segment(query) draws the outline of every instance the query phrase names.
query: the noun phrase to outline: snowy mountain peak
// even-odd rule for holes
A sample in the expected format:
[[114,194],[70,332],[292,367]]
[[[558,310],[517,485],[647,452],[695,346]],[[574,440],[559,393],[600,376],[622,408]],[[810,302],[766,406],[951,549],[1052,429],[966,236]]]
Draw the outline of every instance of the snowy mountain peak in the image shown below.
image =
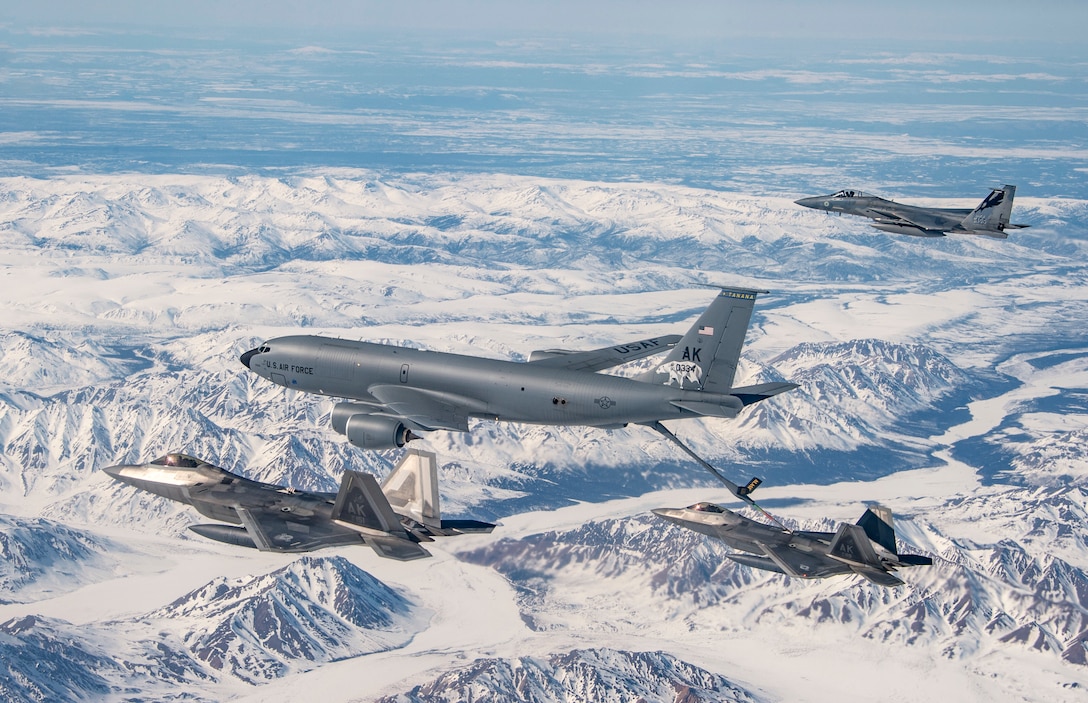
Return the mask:
[[225,670],[248,681],[273,678],[323,662],[399,646],[410,639],[426,616],[413,602],[341,557],[304,557],[264,576],[234,579],[219,578],[148,615],[147,619],[184,624],[185,642],[196,658],[206,662],[214,669]]
[[691,703],[729,701],[751,703],[757,700],[753,694],[723,677],[687,663],[663,652],[634,652],[602,648],[598,649],[580,649],[541,658],[533,657],[478,659],[468,666],[452,670],[427,683],[400,694],[379,698],[376,703],[455,703],[461,701],[488,701],[492,703],[587,703],[633,701],[644,703]]

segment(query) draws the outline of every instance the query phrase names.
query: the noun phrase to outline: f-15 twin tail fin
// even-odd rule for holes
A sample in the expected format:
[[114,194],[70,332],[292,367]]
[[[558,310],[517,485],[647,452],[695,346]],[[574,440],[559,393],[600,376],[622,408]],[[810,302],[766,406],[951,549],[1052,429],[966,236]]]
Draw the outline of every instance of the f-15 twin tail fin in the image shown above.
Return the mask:
[[968,231],[999,238],[1006,238],[1005,230],[1025,228],[1030,225],[1016,224],[1010,224],[1011,213],[1016,189],[1015,185],[1006,185],[1001,189],[995,189],[962,221],[961,226]]

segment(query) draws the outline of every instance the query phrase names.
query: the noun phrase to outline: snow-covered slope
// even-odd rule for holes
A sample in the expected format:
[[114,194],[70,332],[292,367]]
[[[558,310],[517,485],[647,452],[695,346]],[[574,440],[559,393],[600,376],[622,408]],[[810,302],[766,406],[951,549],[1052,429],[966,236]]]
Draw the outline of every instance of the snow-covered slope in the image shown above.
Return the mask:
[[[0,179],[0,447],[0,542],[7,556],[0,597],[5,694],[15,698],[374,699],[417,700],[426,690],[449,699],[520,680],[547,701],[576,688],[655,700],[682,693],[749,700],[839,697],[844,660],[925,681],[887,696],[909,700],[953,685],[970,700],[1072,700],[1087,683],[1088,545],[1084,533],[1088,468],[1084,324],[1088,202],[1018,197],[1015,220],[1033,224],[1004,241],[964,236],[925,241],[877,233],[862,222],[801,210],[789,200],[654,184],[616,184],[493,175],[395,177],[344,170],[265,177],[111,175]],[[793,381],[801,387],[746,410],[737,420],[677,423],[678,434],[735,478],[762,475],[761,503],[781,518],[814,527],[857,518],[865,500],[881,500],[895,511],[903,540],[940,560],[935,567],[904,572],[910,586],[886,591],[848,578],[802,584],[723,562],[721,546],[649,518],[648,508],[724,498],[707,475],[645,429],[599,430],[478,423],[471,434],[433,433],[419,444],[439,452],[446,515],[503,519],[495,534],[436,541],[426,563],[392,564],[361,548],[298,561],[202,541],[185,531],[195,512],[111,481],[99,468],[182,450],[254,478],[331,491],[345,467],[385,474],[398,453],[371,454],[350,448],[327,425],[332,402],[274,388],[244,370],[237,356],[269,336],[301,331],[518,360],[541,348],[590,348],[687,329],[720,284],[762,287],[737,382]]]
[[[1033,648],[1070,661],[1084,661],[1084,631],[1088,623],[1088,572],[1040,549],[1039,541],[1008,538],[987,544],[948,536],[944,527],[918,517],[900,522],[900,529],[925,546],[904,545],[904,550],[933,556],[935,566],[906,569],[899,574],[909,585],[888,590],[858,577],[839,577],[817,582],[806,582],[741,566],[723,556],[731,550],[723,544],[643,514],[631,518],[590,522],[570,531],[540,533],[515,540],[505,539],[461,555],[464,560],[497,568],[518,586],[525,618],[538,630],[566,629],[574,602],[592,606],[580,610],[577,628],[606,631],[622,624],[652,628],[654,622],[683,622],[694,631],[725,631],[739,637],[747,631],[765,636],[823,628],[842,637],[857,636],[895,645],[926,648],[949,657],[974,657],[1012,646]],[[1088,518],[1084,491],[1037,496],[1018,490],[986,501],[956,501],[939,510],[953,526],[973,513],[992,511],[996,505],[1014,512],[999,517],[1032,522],[1038,530],[1072,533]],[[834,531],[832,520],[798,522],[785,519],[790,528]],[[613,594],[622,591],[626,597],[615,601]]]
[[340,557],[325,558],[303,557],[289,566],[253,579],[217,579],[147,616],[146,620],[182,633],[185,645],[194,656],[212,668],[253,683],[278,677],[322,663],[402,646],[425,622],[417,607],[406,597]]
[[124,571],[146,569],[150,560],[127,548],[123,543],[40,518],[23,518],[0,515],[0,603],[31,601],[54,597],[91,583],[112,577]]
[[543,658],[521,657],[514,660],[479,659],[464,667],[449,672],[406,693],[379,698],[376,703],[455,703],[461,701],[493,701],[497,703],[520,703],[526,701],[545,703],[589,703],[636,700],[647,703],[750,702],[759,700],[746,690],[713,673],[680,661],[664,652],[636,652],[597,649],[593,650],[576,650]]
[[25,616],[1,624],[0,690],[7,700],[50,700],[133,695],[159,699],[216,699],[225,691],[240,690],[239,682],[258,684],[330,662],[404,646],[427,623],[429,611],[340,557],[305,557],[271,573],[236,579],[219,578],[156,611],[127,620],[73,624],[60,619]]

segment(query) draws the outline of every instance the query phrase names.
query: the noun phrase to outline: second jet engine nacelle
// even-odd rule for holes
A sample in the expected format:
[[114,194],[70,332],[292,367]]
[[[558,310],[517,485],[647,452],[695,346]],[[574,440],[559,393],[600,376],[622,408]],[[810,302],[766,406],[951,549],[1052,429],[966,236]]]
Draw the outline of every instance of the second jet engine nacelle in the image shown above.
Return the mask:
[[335,431],[341,434],[347,434],[346,428],[347,420],[354,415],[358,414],[367,415],[374,413],[376,409],[371,406],[356,403],[342,402],[334,406],[330,416],[330,424]]
[[369,450],[381,450],[399,448],[417,437],[397,419],[371,414],[374,409],[363,405],[348,403],[340,403],[334,407],[331,417],[331,423],[335,431],[345,435],[352,445]]

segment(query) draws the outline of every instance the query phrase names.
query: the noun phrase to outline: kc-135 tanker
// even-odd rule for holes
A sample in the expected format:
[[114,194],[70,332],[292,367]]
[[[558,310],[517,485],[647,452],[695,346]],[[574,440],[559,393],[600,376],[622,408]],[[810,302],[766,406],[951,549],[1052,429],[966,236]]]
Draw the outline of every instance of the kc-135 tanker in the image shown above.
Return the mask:
[[[734,484],[682,443],[661,421],[706,417],[732,418],[748,406],[797,387],[782,381],[734,388],[734,377],[757,295],[763,291],[724,287],[684,335],[666,335],[590,351],[548,350],[533,352],[526,363],[315,336],[290,336],[271,339],[241,355],[241,362],[255,373],[279,385],[304,392],[351,399],[336,405],[331,413],[331,426],[359,448],[381,450],[402,447],[422,433],[438,430],[469,431],[470,418],[547,425],[581,425],[612,429],[638,423],[655,429],[715,475],[736,496],[751,503],[750,493],[761,482],[756,478],[743,485]],[[667,353],[665,359],[635,379],[597,372],[659,353]]]

